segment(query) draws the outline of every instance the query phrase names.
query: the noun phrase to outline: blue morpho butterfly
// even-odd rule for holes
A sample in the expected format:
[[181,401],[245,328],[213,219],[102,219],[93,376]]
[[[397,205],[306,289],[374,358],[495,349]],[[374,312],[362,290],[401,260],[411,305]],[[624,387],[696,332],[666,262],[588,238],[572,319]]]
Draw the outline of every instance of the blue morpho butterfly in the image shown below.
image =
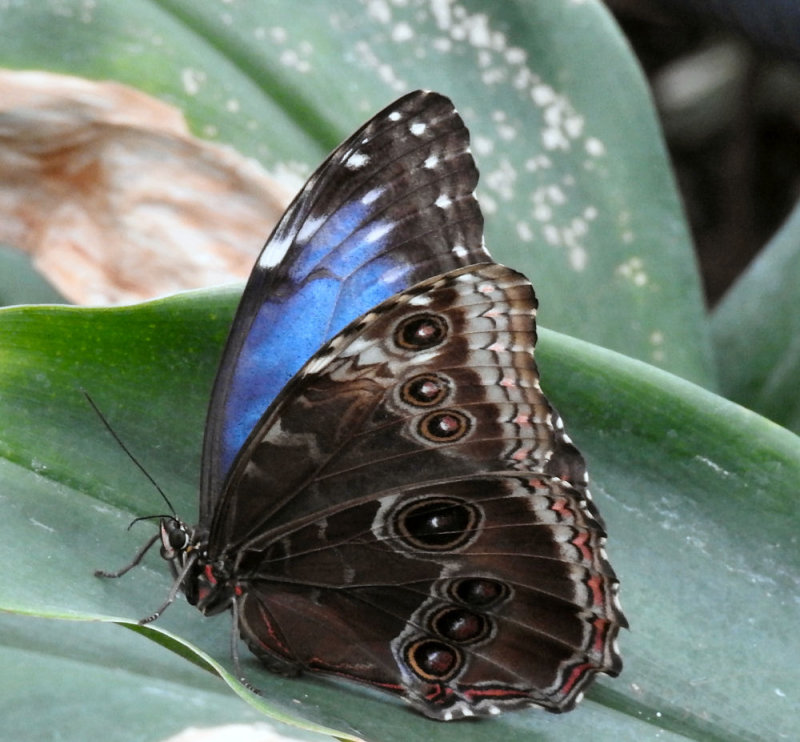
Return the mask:
[[204,440],[198,525],[190,527],[175,517],[162,517],[159,531],[125,570],[131,568],[158,538],[176,579],[169,599],[148,621],[156,618],[180,589],[207,616],[230,610],[241,638],[271,670],[289,675],[311,670],[357,681],[400,695],[425,716],[446,721],[536,704],[555,712],[571,710],[598,671],[616,675],[622,668],[615,637],[626,622],[617,602],[618,583],[604,553],[605,529],[588,493],[584,462],[540,388],[534,359],[536,298],[524,276],[493,262],[483,246],[483,217],[473,193],[478,178],[466,128],[447,97],[420,90],[402,97],[369,121],[328,157],[289,207],[258,258],[238,307],[212,392]]

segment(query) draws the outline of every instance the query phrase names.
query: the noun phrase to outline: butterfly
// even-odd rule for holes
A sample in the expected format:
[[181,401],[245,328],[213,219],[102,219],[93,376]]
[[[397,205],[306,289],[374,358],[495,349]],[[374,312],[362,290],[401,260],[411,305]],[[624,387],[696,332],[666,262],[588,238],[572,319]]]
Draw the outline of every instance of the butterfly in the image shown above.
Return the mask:
[[394,101],[331,153],[295,198],[261,252],[240,301],[214,383],[204,436],[198,523],[191,527],[173,515],[161,518],[159,530],[125,569],[104,576],[120,576],[157,541],[176,579],[166,603],[144,622],[155,619],[180,591],[207,616],[232,611],[235,631],[269,669],[290,676],[309,670],[361,682],[401,697],[430,719],[449,720],[535,705],[557,712],[571,709],[597,673],[618,674],[622,666],[616,636],[627,623],[617,601],[618,582],[604,552],[605,527],[589,495],[585,463],[541,389],[534,359],[536,298],[526,277],[491,260],[483,241],[483,219],[474,191],[478,178],[466,127],[447,97],[419,90]]

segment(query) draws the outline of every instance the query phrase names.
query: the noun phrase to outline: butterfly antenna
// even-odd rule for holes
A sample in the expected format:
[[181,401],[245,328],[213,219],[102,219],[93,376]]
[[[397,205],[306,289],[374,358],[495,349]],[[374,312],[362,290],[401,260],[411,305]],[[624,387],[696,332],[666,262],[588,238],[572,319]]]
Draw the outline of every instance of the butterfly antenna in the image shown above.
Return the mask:
[[90,405],[114,440],[153,486],[161,496],[167,505],[173,517],[176,517],[176,512],[170,500],[162,489],[154,479],[128,448],[111,426],[106,418],[87,391],[82,389],[81,391]]

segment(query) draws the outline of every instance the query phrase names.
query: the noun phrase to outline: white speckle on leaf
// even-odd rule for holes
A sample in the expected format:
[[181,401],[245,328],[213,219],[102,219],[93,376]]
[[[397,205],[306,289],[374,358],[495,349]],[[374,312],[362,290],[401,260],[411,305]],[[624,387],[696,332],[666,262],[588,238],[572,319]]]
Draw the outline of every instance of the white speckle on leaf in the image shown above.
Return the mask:
[[579,218],[574,218],[570,223],[570,227],[573,235],[577,237],[581,237],[585,235],[588,231],[588,225],[583,219]]
[[561,244],[561,237],[559,231],[553,224],[548,224],[543,227],[543,234],[545,239],[547,243],[555,246]]
[[566,203],[567,199],[564,193],[560,187],[555,185],[551,185],[546,187],[546,193],[549,200],[554,204],[560,205]]
[[379,79],[389,88],[396,91],[407,91],[408,85],[405,80],[399,77],[391,64],[383,62],[380,56],[374,52],[369,43],[362,41],[358,41],[354,46],[353,50],[358,59],[359,64],[365,67],[376,71]]
[[391,36],[393,41],[397,43],[405,42],[410,40],[415,36],[412,27],[407,23],[399,23],[393,28]]
[[575,271],[580,272],[584,270],[588,262],[588,254],[585,248],[580,245],[574,245],[570,247],[569,254],[569,259],[570,265]]
[[384,0],[368,0],[366,7],[367,13],[370,18],[380,23],[386,24],[390,22],[392,18],[392,12],[388,3]]
[[498,209],[497,203],[495,199],[484,191],[482,192],[479,200],[482,208],[485,214],[493,214],[497,213]]
[[198,93],[202,84],[206,82],[206,75],[204,71],[191,68],[184,68],[181,72],[181,80],[184,90],[187,94],[192,96]]
[[649,278],[645,269],[642,259],[638,257],[633,257],[618,266],[615,272],[617,275],[629,280],[635,287],[643,287],[649,283]]
[[514,197],[514,187],[517,177],[516,169],[513,166],[506,158],[502,158],[499,166],[485,175],[485,180],[489,188],[499,196],[502,200],[509,201]]
[[551,151],[560,149],[561,150],[567,150],[569,147],[569,141],[558,128],[547,128],[542,130],[541,137],[544,148]]
[[606,151],[605,146],[602,141],[594,137],[588,137],[585,142],[585,149],[588,154],[594,157],[598,157],[604,155]]
[[575,139],[581,136],[584,128],[584,121],[583,117],[576,115],[570,115],[564,121],[564,127],[566,132],[569,137]]
[[524,49],[517,47],[509,47],[505,53],[506,62],[512,65],[522,65],[526,63],[527,59],[527,54]]
[[430,0],[430,5],[431,11],[435,19],[437,26],[441,29],[449,29],[452,23],[451,8],[451,0]]
[[548,105],[554,101],[556,96],[554,91],[550,86],[543,84],[539,84],[534,86],[531,92],[531,96],[533,101],[537,106],[542,107]]
[[533,234],[532,230],[530,226],[527,222],[519,221],[516,225],[516,229],[518,237],[524,242],[529,242],[533,240]]
[[477,135],[472,138],[472,147],[476,154],[483,156],[489,155],[494,149],[494,139]]

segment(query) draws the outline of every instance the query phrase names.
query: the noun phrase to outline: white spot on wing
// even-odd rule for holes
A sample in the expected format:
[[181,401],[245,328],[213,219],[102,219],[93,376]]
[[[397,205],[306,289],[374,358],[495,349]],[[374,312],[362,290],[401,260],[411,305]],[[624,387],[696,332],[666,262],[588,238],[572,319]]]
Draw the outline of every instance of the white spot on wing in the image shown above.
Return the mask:
[[372,342],[365,340],[362,336],[352,341],[342,353],[345,356],[352,356],[359,355],[369,348]]
[[319,217],[307,219],[297,234],[297,240],[300,242],[306,242],[315,234],[319,227],[324,222],[324,217]]
[[448,208],[452,204],[452,200],[450,198],[447,194],[441,194],[434,203],[438,207],[444,209]]
[[330,361],[331,357],[329,354],[323,354],[311,360],[303,371],[304,374],[311,374],[320,372],[327,366]]
[[285,255],[291,243],[292,242],[285,238],[282,239],[276,239],[267,244],[258,259],[257,263],[258,267],[263,269],[270,268],[278,265]]
[[424,161],[423,166],[428,169],[433,169],[439,164],[439,159],[437,155],[431,155]]
[[348,170],[357,170],[365,166],[369,161],[370,157],[362,152],[354,152],[345,160],[344,165]]
[[379,197],[383,192],[384,189],[380,187],[376,187],[370,191],[362,197],[361,201],[364,205],[368,205],[372,203],[379,198]]
[[380,223],[373,227],[368,233],[365,240],[369,243],[373,243],[378,241],[388,233],[390,232],[393,227],[391,222],[385,221],[387,222]]
[[427,128],[427,124],[423,122],[414,122],[409,128],[410,133],[415,136],[420,136],[424,133]]

